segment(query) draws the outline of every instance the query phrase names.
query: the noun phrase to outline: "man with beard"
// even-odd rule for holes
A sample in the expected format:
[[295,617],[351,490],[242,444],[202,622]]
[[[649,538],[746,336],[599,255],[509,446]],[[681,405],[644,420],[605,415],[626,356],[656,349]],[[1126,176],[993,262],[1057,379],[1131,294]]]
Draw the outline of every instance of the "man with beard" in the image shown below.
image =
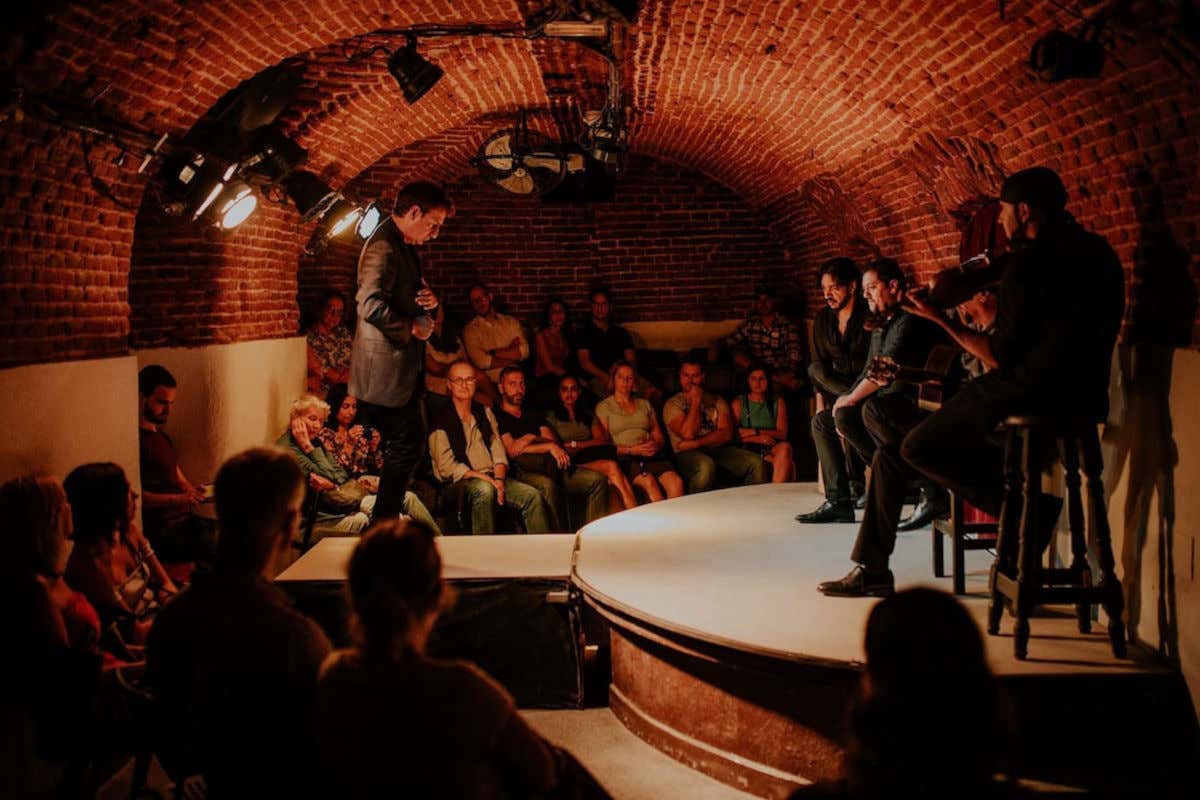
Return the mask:
[[493,384],[498,383],[501,371],[508,366],[525,362],[530,355],[530,345],[517,318],[497,312],[493,291],[483,283],[476,283],[469,290],[469,302],[476,316],[464,327],[462,335],[468,358],[473,365],[485,373]]
[[[871,335],[863,327],[868,313],[866,301],[859,294],[861,273],[852,260],[842,257],[831,259],[823,265],[819,278],[825,306],[818,311],[813,326],[813,357],[808,370],[809,377],[825,408],[831,408],[837,397],[848,392],[865,366]],[[840,447],[828,455],[837,462],[825,476],[826,487],[844,475],[848,477],[851,494],[856,500],[864,494],[864,464],[854,451]]]
[[510,462],[514,478],[535,487],[542,495],[549,510],[551,530],[570,529],[569,508],[564,503],[564,491],[567,501],[582,498],[585,504],[584,525],[604,515],[608,505],[607,478],[599,472],[583,467],[573,468],[570,457],[555,436],[542,412],[525,406],[526,385],[524,375],[517,366],[508,366],[501,371],[499,388],[501,400],[497,418],[501,439]]
[[863,403],[875,396],[897,395],[896,403],[917,407],[911,385],[901,380],[882,385],[868,377],[868,369],[872,360],[878,357],[889,357],[901,364],[923,364],[936,331],[929,323],[907,312],[901,305],[906,295],[905,277],[896,260],[883,258],[868,264],[862,275],[863,291],[871,310],[879,320],[872,332],[865,367],[848,391],[838,396],[833,405],[814,416],[811,427],[826,485],[826,500],[815,510],[796,516],[797,521],[808,523],[854,522],[854,513],[840,437],[844,438],[864,461],[869,463],[874,456],[875,444],[863,421]]
[[172,439],[160,429],[167,422],[177,394],[177,383],[172,374],[160,365],[149,365],[139,370],[139,455],[142,486],[143,524],[144,533],[163,563],[182,563],[211,560],[215,553],[216,533],[214,523],[192,513],[194,505],[209,499],[203,487],[189,482],[179,465]]

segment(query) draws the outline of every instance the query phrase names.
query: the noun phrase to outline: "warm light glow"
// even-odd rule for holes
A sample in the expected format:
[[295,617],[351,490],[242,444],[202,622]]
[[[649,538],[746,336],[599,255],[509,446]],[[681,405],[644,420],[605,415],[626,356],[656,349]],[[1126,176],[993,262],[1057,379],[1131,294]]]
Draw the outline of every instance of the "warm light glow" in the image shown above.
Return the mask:
[[197,209],[193,215],[193,220],[198,219],[213,203],[225,188],[225,184],[222,182],[217,183]]
[[354,208],[348,212],[335,223],[331,229],[329,235],[331,237],[336,237],[356,223],[362,215],[362,211],[358,208]]
[[359,222],[357,230],[358,236],[365,240],[370,237],[378,226],[381,220],[381,213],[379,208],[376,204],[372,203],[367,209],[362,218]]
[[227,230],[235,228],[247,219],[257,207],[257,199],[248,185],[244,186],[235,196],[221,208],[221,227]]

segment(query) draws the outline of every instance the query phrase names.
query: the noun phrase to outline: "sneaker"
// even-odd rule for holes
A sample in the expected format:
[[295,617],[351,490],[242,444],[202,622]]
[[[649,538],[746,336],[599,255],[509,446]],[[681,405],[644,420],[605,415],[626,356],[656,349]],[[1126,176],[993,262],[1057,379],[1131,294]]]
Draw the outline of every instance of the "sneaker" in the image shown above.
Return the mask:
[[855,521],[853,506],[849,500],[826,500],[813,511],[796,515],[795,519],[802,523],[851,523]]
[[894,594],[895,589],[893,573],[888,569],[872,572],[868,571],[864,565],[856,564],[852,570],[842,579],[820,583],[817,587],[819,591],[828,596],[843,597],[885,597]]

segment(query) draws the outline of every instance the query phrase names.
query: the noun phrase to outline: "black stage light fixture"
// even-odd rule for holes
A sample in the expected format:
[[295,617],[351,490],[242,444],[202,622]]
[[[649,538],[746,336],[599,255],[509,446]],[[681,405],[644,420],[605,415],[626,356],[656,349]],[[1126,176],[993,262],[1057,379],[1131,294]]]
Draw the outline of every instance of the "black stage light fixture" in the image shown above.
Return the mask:
[[388,63],[388,69],[399,85],[408,104],[414,104],[430,90],[441,78],[445,73],[442,69],[424,58],[417,52],[417,38],[410,34],[406,45],[393,52]]
[[1105,57],[1103,44],[1098,40],[1099,26],[1085,25],[1079,36],[1057,30],[1051,31],[1036,41],[1031,51],[1029,62],[1031,68],[1044,80],[1051,83],[1073,78],[1097,77],[1103,68]]
[[307,150],[298,144],[273,125],[267,125],[256,129],[250,136],[247,151],[251,154],[242,161],[242,168],[251,169],[276,183],[285,176],[304,164],[307,159]]
[[318,227],[317,236],[329,239],[335,238],[353,227],[363,215],[363,209],[359,205],[343,196],[339,195],[328,211],[323,216]]
[[639,0],[586,0],[587,6],[597,13],[622,24],[631,25],[635,22],[639,9]]
[[285,191],[291,199],[301,215],[302,221],[307,222],[321,218],[338,199],[339,195],[317,176],[306,170],[295,170],[282,180]]

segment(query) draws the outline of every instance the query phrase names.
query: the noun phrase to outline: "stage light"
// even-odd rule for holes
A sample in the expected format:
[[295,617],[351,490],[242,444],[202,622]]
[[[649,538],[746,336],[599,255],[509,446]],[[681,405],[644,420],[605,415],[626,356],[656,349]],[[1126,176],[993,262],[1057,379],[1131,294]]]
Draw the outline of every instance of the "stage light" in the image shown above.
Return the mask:
[[227,183],[237,171],[237,165],[233,164],[228,166],[218,182],[209,190],[204,199],[197,208],[193,214],[192,220],[199,219],[212,205],[216,199],[224,193]]
[[296,170],[282,180],[285,191],[292,200],[300,214],[303,222],[309,222],[323,217],[340,196],[314,174],[305,170]]
[[442,69],[418,54],[416,37],[410,34],[406,45],[393,52],[388,63],[388,69],[399,85],[408,104],[414,104],[430,90],[441,78],[445,73]]
[[382,220],[382,212],[377,203],[372,202],[364,212],[357,226],[357,235],[364,240],[369,239],[376,229]]
[[238,182],[230,186],[226,196],[230,198],[224,202],[219,210],[220,218],[220,227],[225,230],[232,230],[241,224],[253,213],[257,206],[257,198],[250,186],[242,182]]
[[250,151],[252,155],[242,161],[242,167],[260,173],[272,181],[278,181],[307,161],[307,151],[272,125],[266,125],[254,131],[250,140]]
[[327,238],[334,238],[347,230],[357,222],[362,215],[362,209],[358,205],[343,197],[339,197],[322,219],[318,229],[318,235]]

